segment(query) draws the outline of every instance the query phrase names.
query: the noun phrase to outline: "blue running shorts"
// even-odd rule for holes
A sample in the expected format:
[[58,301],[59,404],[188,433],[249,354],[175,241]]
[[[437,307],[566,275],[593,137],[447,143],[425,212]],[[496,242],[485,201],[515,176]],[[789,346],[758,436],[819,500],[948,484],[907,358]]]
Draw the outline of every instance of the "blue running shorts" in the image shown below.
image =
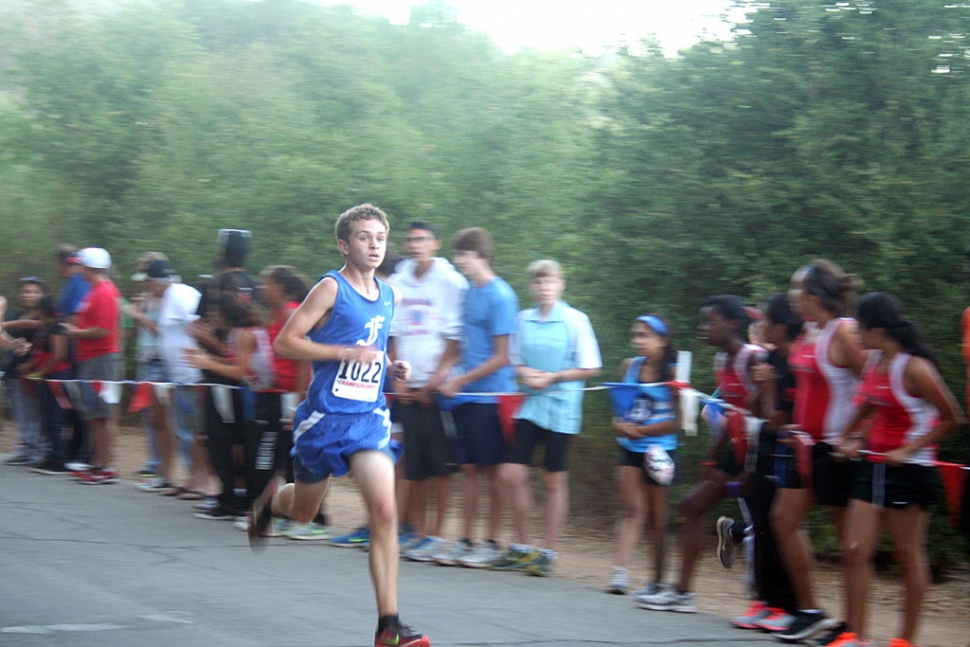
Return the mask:
[[293,423],[294,446],[292,452],[294,459],[294,473],[296,480],[306,483],[317,483],[331,476],[340,477],[350,472],[349,458],[360,451],[384,451],[395,461],[401,454],[401,445],[391,439],[391,424],[389,410],[383,407],[377,408],[370,414],[336,414],[310,410],[305,401],[297,408]]

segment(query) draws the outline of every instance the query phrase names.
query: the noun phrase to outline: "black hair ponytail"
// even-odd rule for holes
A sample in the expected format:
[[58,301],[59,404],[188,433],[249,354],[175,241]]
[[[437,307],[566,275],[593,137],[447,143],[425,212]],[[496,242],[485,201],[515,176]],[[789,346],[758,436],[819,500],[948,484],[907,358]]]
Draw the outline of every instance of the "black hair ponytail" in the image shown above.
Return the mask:
[[904,351],[914,356],[927,359],[936,365],[936,360],[919,327],[913,322],[903,318],[903,309],[900,303],[892,296],[883,292],[873,292],[863,295],[860,299],[858,305],[858,315],[860,323],[867,329],[883,328],[892,339],[898,342]]

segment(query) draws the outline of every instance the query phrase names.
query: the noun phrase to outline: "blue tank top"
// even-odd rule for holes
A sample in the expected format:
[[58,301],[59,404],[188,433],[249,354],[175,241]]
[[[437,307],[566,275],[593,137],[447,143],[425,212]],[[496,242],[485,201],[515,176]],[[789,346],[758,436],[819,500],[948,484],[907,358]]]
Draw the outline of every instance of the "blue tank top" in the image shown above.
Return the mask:
[[387,343],[394,310],[394,294],[392,288],[381,280],[375,279],[380,291],[379,297],[373,302],[357,292],[338,271],[330,271],[323,278],[330,277],[336,280],[338,287],[335,303],[325,324],[320,328],[309,333],[308,338],[313,342],[349,346],[372,346],[380,352],[379,358],[370,364],[344,361],[313,361],[314,376],[308,390],[307,402],[314,410],[326,413],[345,414],[370,413],[386,405],[383,390],[387,369]]
[[[676,416],[673,400],[673,391],[669,386],[640,384],[638,380],[639,372],[645,357],[635,357],[628,367],[623,379],[623,383],[638,384],[639,392],[630,409],[624,417],[626,421],[646,425],[674,420]],[[671,451],[677,448],[677,432],[665,435],[645,437],[635,439],[625,438],[617,438],[617,442],[623,447],[632,452],[645,453],[650,445],[660,445],[664,450]]]

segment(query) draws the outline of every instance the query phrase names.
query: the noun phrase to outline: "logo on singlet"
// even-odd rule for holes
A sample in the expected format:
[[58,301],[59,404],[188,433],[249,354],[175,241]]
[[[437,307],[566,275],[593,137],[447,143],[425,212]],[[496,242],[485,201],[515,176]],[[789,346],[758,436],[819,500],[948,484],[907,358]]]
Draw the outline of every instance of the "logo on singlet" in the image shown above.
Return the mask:
[[371,346],[377,341],[378,333],[383,327],[385,316],[381,315],[377,315],[365,324],[365,329],[368,330],[368,336],[366,340],[359,340],[355,343],[360,346]]

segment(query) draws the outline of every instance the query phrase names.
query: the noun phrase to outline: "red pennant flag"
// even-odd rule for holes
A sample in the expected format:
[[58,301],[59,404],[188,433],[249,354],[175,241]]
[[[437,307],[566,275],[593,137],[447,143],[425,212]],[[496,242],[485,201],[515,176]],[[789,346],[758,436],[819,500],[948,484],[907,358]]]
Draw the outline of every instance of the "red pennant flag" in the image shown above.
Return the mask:
[[951,525],[957,526],[959,521],[961,496],[964,488],[965,481],[968,477],[968,472],[962,465],[954,463],[937,462],[937,465],[942,478],[949,512],[948,519]]
[[151,406],[153,398],[152,387],[151,383],[147,382],[140,382],[135,384],[131,396],[127,410],[130,413],[137,413]]
[[73,408],[61,382],[57,381],[49,381],[48,384],[53,396],[62,410],[72,410]]
[[506,394],[498,396],[498,413],[505,443],[511,445],[514,439],[515,433],[515,424],[514,417],[518,412],[525,398],[525,394]]

